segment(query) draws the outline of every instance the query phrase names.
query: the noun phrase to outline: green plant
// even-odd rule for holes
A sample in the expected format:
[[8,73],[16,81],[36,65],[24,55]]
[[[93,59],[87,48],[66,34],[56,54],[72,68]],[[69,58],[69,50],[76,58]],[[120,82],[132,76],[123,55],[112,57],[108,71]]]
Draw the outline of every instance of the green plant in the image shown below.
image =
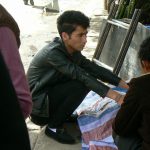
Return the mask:
[[133,15],[135,9],[138,8],[136,9],[141,9],[142,11],[141,16],[139,20],[139,22],[143,23],[144,24],[150,24],[150,14],[149,16],[150,12],[149,14],[150,10],[150,0],[122,0],[122,1],[119,6],[118,13],[117,11],[116,19],[128,18],[131,19]]

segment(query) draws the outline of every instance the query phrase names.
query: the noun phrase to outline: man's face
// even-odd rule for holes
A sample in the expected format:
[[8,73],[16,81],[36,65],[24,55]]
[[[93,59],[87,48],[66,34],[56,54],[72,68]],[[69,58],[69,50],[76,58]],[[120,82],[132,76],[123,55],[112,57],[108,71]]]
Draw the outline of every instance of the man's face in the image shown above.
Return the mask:
[[67,49],[69,53],[72,53],[76,51],[82,51],[87,41],[87,29],[82,28],[81,26],[77,26],[75,31],[71,33],[73,34],[69,35],[67,33],[63,33],[65,34],[65,38],[63,35],[63,40]]

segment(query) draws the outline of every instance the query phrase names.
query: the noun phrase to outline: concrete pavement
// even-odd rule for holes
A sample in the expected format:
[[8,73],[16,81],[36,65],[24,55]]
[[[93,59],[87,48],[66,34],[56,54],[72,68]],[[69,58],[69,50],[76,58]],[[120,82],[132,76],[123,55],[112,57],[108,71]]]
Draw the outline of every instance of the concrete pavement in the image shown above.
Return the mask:
[[[56,20],[59,14],[59,13],[49,13],[45,14],[43,11],[43,7],[47,5],[48,5],[51,0],[34,0],[35,6],[33,7],[30,5],[25,5],[23,4],[23,0],[11,0],[0,0],[0,4],[1,2],[13,16],[18,23],[21,31],[21,44],[20,51],[23,62],[25,69],[25,71],[28,67],[30,61],[35,53],[40,49],[46,44],[53,39],[53,37],[57,36]],[[59,3],[60,13],[64,11],[70,9],[79,10],[83,12],[88,16],[91,18],[91,26],[90,30],[88,34],[88,41],[84,50],[83,53],[91,58],[97,43],[97,38],[99,34],[100,27],[101,17],[102,16],[106,14],[107,15],[106,11],[104,11],[104,4],[103,0],[90,0],[86,1],[82,0],[74,1],[76,0],[60,0],[58,1]]]
[[[43,12],[43,7],[49,4],[50,0],[34,0],[35,6],[33,7],[29,5],[24,5],[22,0],[0,0],[3,5],[13,16],[18,23],[21,31],[21,43],[20,52],[23,63],[26,71],[31,60],[35,53],[49,42],[56,36],[58,35],[56,27],[56,20],[59,14],[59,13],[47,13]],[[60,13],[64,11],[73,9],[75,10],[79,10],[83,12],[91,18],[91,27],[88,34],[87,43],[82,53],[90,59],[91,59],[97,44],[101,23],[103,17],[107,17],[107,13],[104,9],[104,4],[103,0],[87,0],[89,1],[81,0],[58,0],[59,7]],[[77,139],[77,143],[73,145],[61,144],[47,137],[44,133],[45,126],[42,128],[33,124],[28,118],[26,121],[29,133],[31,144],[32,150],[76,150],[81,149],[81,141]],[[79,133],[77,127],[73,124],[65,124],[70,132],[75,132],[72,134],[78,137]]]

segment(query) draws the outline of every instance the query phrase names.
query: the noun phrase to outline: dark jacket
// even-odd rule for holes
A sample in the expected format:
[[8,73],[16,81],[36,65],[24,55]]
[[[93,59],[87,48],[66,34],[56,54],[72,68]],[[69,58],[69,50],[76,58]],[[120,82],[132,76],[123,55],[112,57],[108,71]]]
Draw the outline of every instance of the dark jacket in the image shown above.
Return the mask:
[[101,80],[105,82],[108,82],[114,85],[118,85],[120,78],[115,75],[110,71],[109,71],[104,68],[97,65],[84,57],[81,53],[82,52],[76,52],[71,55],[68,53],[62,41],[61,41],[59,37],[55,38],[53,42],[52,42],[46,46],[35,55],[31,63],[27,72],[27,75],[33,99],[33,113],[41,116],[45,116],[43,111],[48,110],[47,105],[48,101],[46,100],[47,94],[47,90],[49,89],[58,83],[65,82],[71,80],[77,80],[82,82],[90,89],[94,91],[103,97],[108,93],[109,87],[108,87],[101,82],[97,80],[97,79]]
[[136,78],[132,79],[130,83],[129,90],[126,95],[124,101],[124,103],[122,104],[120,109],[116,116],[116,117],[113,123],[113,130],[120,136],[128,137],[133,136],[139,134],[143,140],[142,145],[142,149],[140,150],[150,150],[150,74],[149,74]]

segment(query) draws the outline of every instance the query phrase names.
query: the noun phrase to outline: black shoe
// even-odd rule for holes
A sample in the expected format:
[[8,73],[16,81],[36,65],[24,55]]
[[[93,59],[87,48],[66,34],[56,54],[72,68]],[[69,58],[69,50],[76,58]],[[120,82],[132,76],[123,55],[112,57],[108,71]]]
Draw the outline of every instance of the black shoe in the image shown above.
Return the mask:
[[45,130],[45,134],[49,137],[54,139],[59,142],[65,144],[74,144],[75,143],[75,139],[70,135],[63,129],[56,129],[56,132],[54,132],[51,130],[50,130],[48,126],[47,126]]
[[30,4],[33,6],[34,5],[34,1],[32,0],[30,0]]

